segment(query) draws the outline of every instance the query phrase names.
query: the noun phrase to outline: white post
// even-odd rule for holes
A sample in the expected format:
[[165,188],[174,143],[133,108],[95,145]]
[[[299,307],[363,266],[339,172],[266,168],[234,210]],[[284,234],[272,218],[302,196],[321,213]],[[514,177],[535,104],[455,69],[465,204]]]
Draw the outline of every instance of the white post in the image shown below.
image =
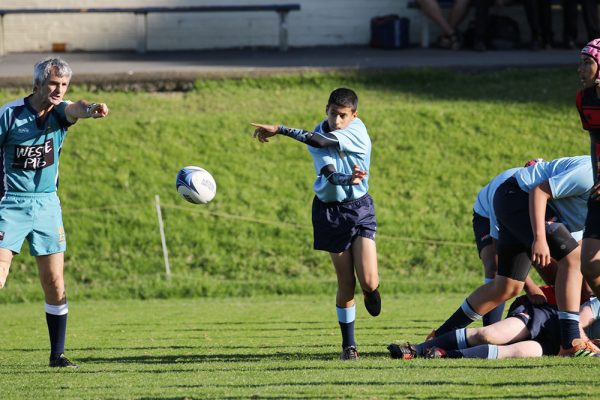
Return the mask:
[[165,269],[167,279],[170,279],[171,275],[168,257],[168,253],[164,231],[163,222],[160,204],[160,199],[158,194],[155,197],[157,214],[158,216],[159,227],[161,238],[163,253],[164,257]]
[[5,41],[4,26],[4,15],[0,15],[0,56],[4,56],[5,54],[5,49],[4,45]]
[[146,53],[147,49],[147,34],[148,36],[147,27],[147,13],[135,13],[136,23],[137,45],[137,53]]

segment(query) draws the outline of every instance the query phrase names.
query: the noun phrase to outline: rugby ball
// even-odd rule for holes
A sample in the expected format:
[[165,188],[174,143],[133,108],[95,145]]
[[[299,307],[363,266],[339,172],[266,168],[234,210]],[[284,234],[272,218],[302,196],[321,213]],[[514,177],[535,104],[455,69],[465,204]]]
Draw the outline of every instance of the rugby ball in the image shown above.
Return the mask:
[[202,168],[194,166],[186,166],[179,171],[176,177],[176,187],[179,194],[187,201],[194,204],[205,204],[211,201],[216,196],[216,183],[212,175],[207,171]]

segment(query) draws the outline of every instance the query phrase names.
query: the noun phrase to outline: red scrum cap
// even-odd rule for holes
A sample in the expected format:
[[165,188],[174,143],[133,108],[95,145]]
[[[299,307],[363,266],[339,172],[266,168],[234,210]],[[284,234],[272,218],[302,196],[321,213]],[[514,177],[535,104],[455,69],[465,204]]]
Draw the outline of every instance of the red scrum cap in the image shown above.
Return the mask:
[[539,162],[543,162],[544,160],[541,158],[535,158],[537,159],[532,159],[527,161],[524,166],[524,167],[528,167],[534,165],[535,165]]
[[591,57],[595,61],[598,66],[595,79],[596,83],[600,83],[599,75],[600,69],[600,37],[587,43],[585,47],[581,50],[581,54]]

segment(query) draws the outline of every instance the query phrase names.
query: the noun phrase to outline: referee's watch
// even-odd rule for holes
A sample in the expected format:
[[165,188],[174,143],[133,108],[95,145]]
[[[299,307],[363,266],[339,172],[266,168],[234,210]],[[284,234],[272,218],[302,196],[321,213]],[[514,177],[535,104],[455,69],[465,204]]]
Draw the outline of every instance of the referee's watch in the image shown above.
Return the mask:
[[97,105],[97,103],[90,103],[86,108],[86,112],[90,117],[92,111]]

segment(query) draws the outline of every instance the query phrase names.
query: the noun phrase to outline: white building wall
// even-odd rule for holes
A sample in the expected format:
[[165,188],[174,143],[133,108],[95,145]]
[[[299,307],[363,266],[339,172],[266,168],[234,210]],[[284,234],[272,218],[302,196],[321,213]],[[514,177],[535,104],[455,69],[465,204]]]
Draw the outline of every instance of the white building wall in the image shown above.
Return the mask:
[[[367,45],[370,38],[370,21],[372,17],[390,14],[396,14],[407,17],[411,20],[410,38],[412,43],[419,43],[421,20],[419,11],[405,7],[408,0],[149,0],[95,0],[20,0],[16,1],[0,0],[0,8],[94,8],[158,6],[236,5],[297,3],[301,5],[301,11],[293,11],[288,14],[289,46],[296,47],[338,45]],[[138,46],[137,29],[138,19],[132,14],[95,14],[29,14],[7,15],[3,18],[3,43],[5,52],[38,52],[51,51],[54,43],[65,43],[67,51],[135,50]],[[279,43],[279,15],[275,12],[225,12],[221,13],[156,13],[148,15],[147,49],[151,51],[188,50],[247,47],[277,47]],[[529,37],[529,30],[524,20],[522,5],[499,10],[503,14],[515,17],[520,23],[522,40],[527,41]],[[432,41],[440,33],[438,28],[430,23]],[[555,28],[555,38],[560,38],[561,31]],[[560,13],[554,13],[555,21],[560,17]],[[461,28],[466,27],[466,20]]]
[[[0,1],[0,8],[61,8],[163,6],[220,5],[276,4],[297,3],[301,5],[301,11],[293,11],[288,14],[289,45],[298,47],[328,45],[366,45],[370,36],[370,19],[375,16],[395,13],[404,16],[414,16],[416,11],[406,9],[406,0],[162,0],[145,1],[141,0],[105,0],[101,2],[89,0],[38,0]],[[136,50],[137,44],[136,27],[137,21],[133,14],[31,14],[7,15],[3,18],[5,52],[50,51],[54,43],[65,43],[68,51]],[[277,47],[279,43],[279,15],[275,12],[226,12],[222,13],[157,13],[148,15],[147,50],[179,50],[268,46]],[[416,30],[412,39],[419,40]]]

